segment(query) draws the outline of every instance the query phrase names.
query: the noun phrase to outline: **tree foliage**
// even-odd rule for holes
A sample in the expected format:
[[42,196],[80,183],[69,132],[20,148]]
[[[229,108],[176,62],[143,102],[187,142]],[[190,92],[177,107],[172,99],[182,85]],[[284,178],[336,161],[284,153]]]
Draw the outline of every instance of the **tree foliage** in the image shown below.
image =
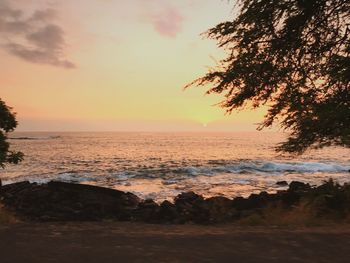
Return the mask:
[[249,106],[256,108],[264,105],[268,106],[268,111],[258,130],[271,126],[275,123],[280,123],[282,128],[290,131],[290,135],[287,141],[278,146],[277,150],[296,153],[301,153],[310,147],[322,147],[328,145],[338,145],[350,147],[350,0],[237,0],[235,10],[238,15],[231,21],[220,23],[205,34],[218,42],[218,46],[225,49],[228,56],[220,62],[217,68],[211,70],[204,76],[189,85],[212,85],[206,93],[218,93],[223,94],[225,98],[220,105],[230,113],[236,109],[241,109]]
[[16,128],[17,124],[16,118],[15,117],[15,113],[13,113],[11,108],[9,107],[0,99],[0,167],[4,168],[5,164],[8,163],[14,163],[16,164],[20,162],[23,158],[23,153],[19,152],[10,151],[9,146],[9,144],[7,140],[7,133],[12,131]]

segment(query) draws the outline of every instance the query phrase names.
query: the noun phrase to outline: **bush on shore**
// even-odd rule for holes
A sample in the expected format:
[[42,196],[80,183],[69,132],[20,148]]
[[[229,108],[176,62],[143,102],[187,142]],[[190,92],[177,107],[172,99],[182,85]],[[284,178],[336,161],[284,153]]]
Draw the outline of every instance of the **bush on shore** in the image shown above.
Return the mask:
[[341,185],[333,180],[331,179],[319,186],[311,188],[307,190],[297,190],[298,195],[300,195],[300,200],[290,206],[280,201],[270,203],[259,212],[257,213],[253,213],[246,217],[242,217],[237,223],[241,225],[268,225],[291,226],[295,225],[300,226],[315,226],[335,224],[341,223],[346,224],[350,224],[350,184]]

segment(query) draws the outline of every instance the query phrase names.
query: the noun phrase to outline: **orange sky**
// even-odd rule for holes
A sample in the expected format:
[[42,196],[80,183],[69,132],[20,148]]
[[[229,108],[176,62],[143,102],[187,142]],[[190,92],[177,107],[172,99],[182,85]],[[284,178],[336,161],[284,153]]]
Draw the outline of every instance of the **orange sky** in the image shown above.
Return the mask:
[[223,57],[224,53],[217,49],[214,41],[204,39],[200,34],[212,26],[232,17],[232,4],[219,0],[78,0],[71,1],[39,0],[0,0],[0,52],[1,60],[0,97],[8,104],[14,107],[20,123],[19,130],[70,131],[129,131],[174,131],[215,130],[219,131],[254,130],[263,115],[261,110],[256,112],[246,111],[228,116],[224,114],[224,110],[212,105],[222,100],[220,96],[204,96],[205,88],[192,88],[183,92],[184,86],[207,71],[208,67],[215,65],[215,60]]

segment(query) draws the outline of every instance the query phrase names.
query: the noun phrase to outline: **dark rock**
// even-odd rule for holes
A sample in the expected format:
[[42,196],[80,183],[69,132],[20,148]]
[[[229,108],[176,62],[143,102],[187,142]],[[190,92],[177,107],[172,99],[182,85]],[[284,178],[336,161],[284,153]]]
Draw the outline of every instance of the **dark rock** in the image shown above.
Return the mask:
[[221,196],[214,196],[216,197],[211,197],[205,200],[206,203],[211,205],[212,207],[220,209],[224,209],[225,210],[231,207],[232,207],[232,200],[228,198]]
[[256,209],[264,207],[268,202],[270,198],[269,194],[266,192],[262,192],[259,194],[252,194],[246,199],[241,197],[237,197],[233,200],[232,205],[238,210],[243,210]]
[[202,206],[202,208],[206,210],[206,213],[208,216],[206,220],[205,219],[200,223],[213,223],[226,222],[230,221],[239,217],[239,213],[238,212],[233,206],[232,200],[225,197],[221,197],[219,196],[215,197],[207,198]]
[[301,194],[295,191],[284,191],[286,192],[281,192],[279,195],[280,199],[285,206],[289,207],[295,205],[299,202],[301,198]]
[[182,193],[175,197],[175,203],[176,205],[189,204],[193,204],[195,202],[202,201],[204,200],[202,196],[198,195],[193,192],[184,192],[186,193]]
[[141,209],[151,209],[158,208],[159,206],[154,200],[150,199],[147,199],[139,203],[138,208]]
[[266,201],[269,199],[270,199],[270,194],[265,191],[263,191],[258,194],[258,195],[261,200]]
[[19,192],[24,189],[29,188],[36,184],[32,184],[28,181],[22,181],[24,182],[20,182],[6,185],[2,186],[2,190],[8,194],[13,194]]
[[[259,211],[269,206],[269,205],[273,205],[280,201],[281,201],[281,194],[270,194],[264,191],[258,194],[251,194],[248,198],[238,197],[234,198],[232,202],[232,207],[234,208],[243,216],[246,214],[256,213],[260,213]],[[287,192],[285,191],[281,191],[282,193]],[[245,212],[249,210],[251,212]]]
[[289,185],[289,187],[288,191],[292,192],[305,191],[310,189],[312,187],[308,184],[304,184],[306,183],[296,181],[292,181]]
[[288,185],[287,181],[279,181],[275,183],[277,184],[275,185],[282,186],[288,186]]
[[137,208],[134,212],[133,215],[135,220],[140,221],[154,223],[157,221],[157,214],[159,210],[159,206],[156,202],[151,199],[147,199],[139,203]]
[[344,214],[350,210],[349,200],[350,186],[345,186],[341,189],[339,185],[332,183],[327,183],[316,188],[302,182],[292,182],[287,190],[279,191],[275,194],[264,192],[257,194],[252,194],[247,198],[237,197],[232,200],[224,197],[213,197],[206,199],[192,192],[180,193],[174,200],[174,204],[166,200],[159,205],[152,199],[142,201],[133,194],[111,189],[93,186],[59,182],[52,182],[40,185],[27,182],[21,182],[2,186],[0,193],[0,198],[3,204],[23,219],[47,221],[101,220],[106,219],[136,221],[155,223],[187,223],[192,222],[202,224],[221,223],[228,222],[252,216],[263,216],[266,207],[275,206],[280,206],[288,208],[299,204],[301,199],[308,200],[322,215],[334,210]]
[[132,212],[137,206],[140,201],[138,197],[130,193],[126,193],[119,191],[100,187],[59,182],[51,182],[43,185],[31,184],[28,182],[23,182],[4,186],[1,193],[4,204],[15,211],[19,215],[32,220],[59,220],[63,221],[70,220],[100,220],[106,218],[114,218],[120,220],[128,220],[131,216]]
[[198,195],[193,192],[185,192],[187,193],[182,193],[175,197],[175,205],[177,210],[179,214],[179,223],[189,222],[193,222],[196,218],[202,217],[201,212],[201,205],[204,201],[204,199],[202,196]]
[[253,209],[262,207],[265,200],[265,199],[260,196],[257,194],[252,194],[248,197],[247,202],[248,200],[247,204],[247,208],[249,209]]
[[179,221],[179,214],[175,205],[170,202],[166,200],[161,203],[160,208],[158,213],[158,217],[161,222],[174,223],[178,223]]
[[232,206],[238,210],[242,210],[246,209],[246,204],[247,200],[245,198],[241,197],[237,197],[235,198],[234,198],[232,202]]

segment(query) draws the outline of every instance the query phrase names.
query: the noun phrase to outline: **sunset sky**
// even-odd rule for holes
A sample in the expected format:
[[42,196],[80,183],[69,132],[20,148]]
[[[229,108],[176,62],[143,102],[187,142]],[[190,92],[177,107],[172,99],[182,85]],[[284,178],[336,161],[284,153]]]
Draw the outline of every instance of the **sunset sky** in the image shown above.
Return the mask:
[[201,76],[225,54],[216,47],[216,42],[204,38],[200,34],[218,23],[232,18],[232,2],[221,0],[76,0],[69,1],[56,0],[0,0],[0,52],[1,60],[0,97],[18,113],[19,130],[27,131],[187,131],[208,130],[219,131],[254,130],[263,115],[263,110],[255,112],[245,111],[229,116],[224,114],[224,110],[212,105],[221,101],[222,97],[214,95],[204,96],[205,88],[192,88],[184,91],[183,87],[194,79]]

